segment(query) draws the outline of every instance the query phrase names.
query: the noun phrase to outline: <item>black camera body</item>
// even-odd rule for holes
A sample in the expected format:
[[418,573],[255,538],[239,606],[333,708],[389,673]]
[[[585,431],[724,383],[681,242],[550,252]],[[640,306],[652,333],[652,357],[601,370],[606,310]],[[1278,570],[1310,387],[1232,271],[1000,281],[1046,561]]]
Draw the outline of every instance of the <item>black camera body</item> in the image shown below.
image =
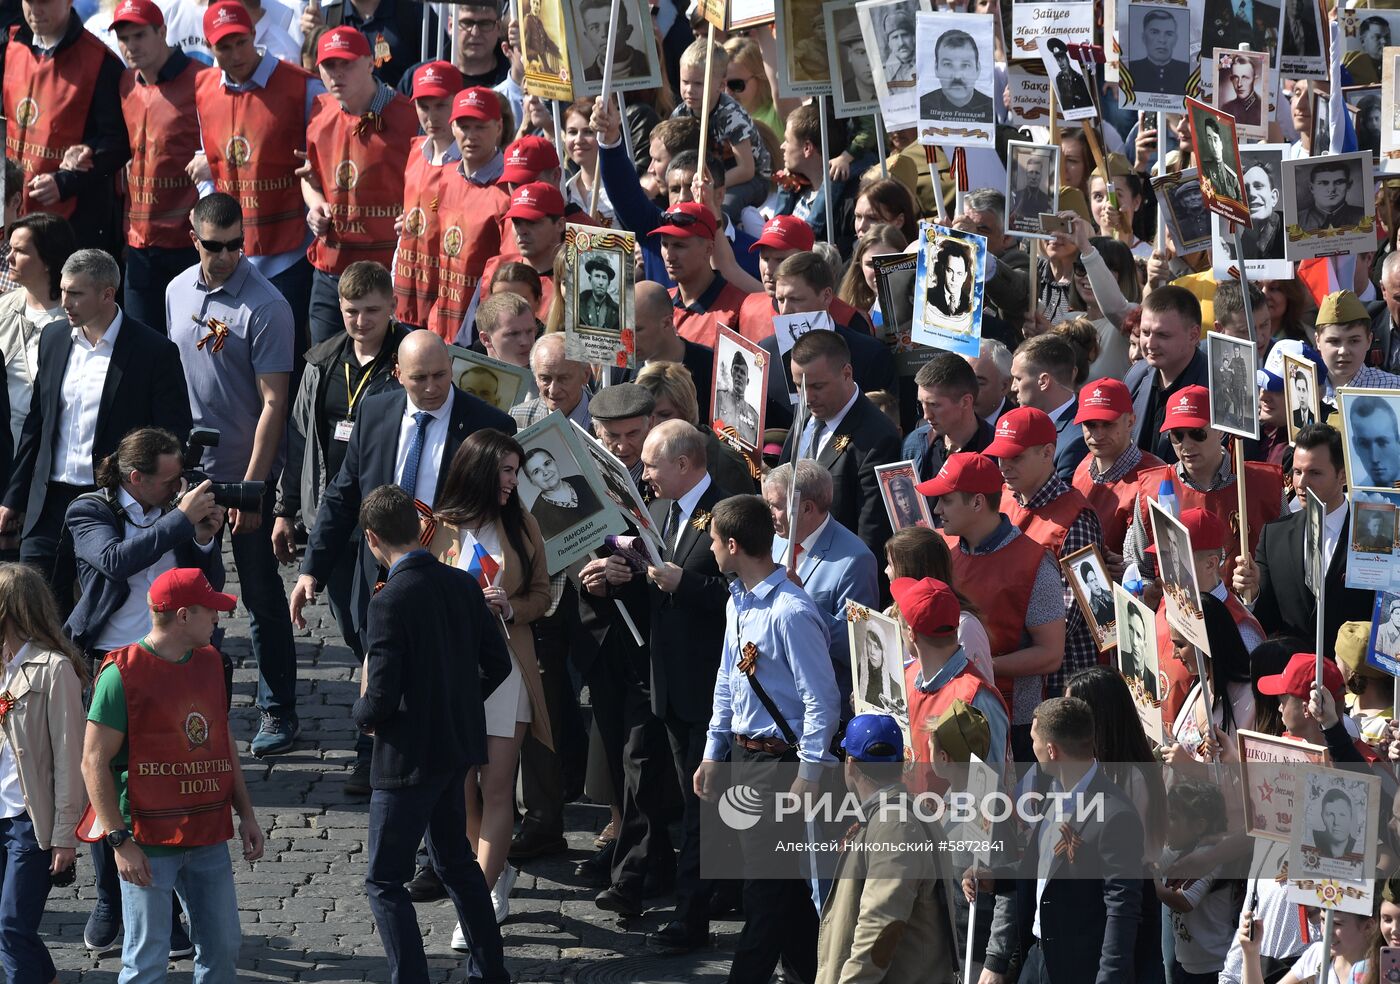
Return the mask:
[[[266,483],[259,480],[223,483],[213,482],[211,488],[216,504],[227,509],[237,509],[241,511],[260,511]],[[183,477],[188,487],[192,488],[211,478],[200,469],[204,449],[208,447],[218,447],[221,435],[218,429],[194,426],[188,436],[187,449],[183,457]]]

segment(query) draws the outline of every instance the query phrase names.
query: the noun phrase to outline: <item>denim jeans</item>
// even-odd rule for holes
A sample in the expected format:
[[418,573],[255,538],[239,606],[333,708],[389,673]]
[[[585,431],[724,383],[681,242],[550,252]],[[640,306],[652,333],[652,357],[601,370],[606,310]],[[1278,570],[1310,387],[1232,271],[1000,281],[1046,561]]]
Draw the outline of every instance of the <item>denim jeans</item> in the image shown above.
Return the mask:
[[0,963],[10,984],[48,984],[55,979],[56,970],[46,947],[38,934],[50,888],[51,852],[39,847],[30,818],[23,813],[16,817],[0,820],[0,863],[3,867],[3,875],[0,879]]
[[297,390],[304,355],[308,348],[307,325],[313,267],[306,258],[302,257],[286,269],[267,279],[288,302],[292,310],[295,331],[294,338],[294,369],[288,394],[294,395]]
[[148,856],[152,884],[143,888],[122,880],[121,889],[125,933],[119,984],[157,984],[166,980],[172,925],[171,891],[178,895],[187,913],[191,938],[195,947],[193,981],[197,984],[235,984],[238,975],[236,967],[241,931],[228,843],[222,842],[162,856]]
[[262,711],[281,716],[295,715],[296,702],[296,656],[287,598],[271,542],[273,494],[269,488],[264,494],[262,501],[262,522],[258,529],[250,533],[231,535],[232,552],[241,587],[240,599],[251,615],[251,651],[258,663],[259,678],[256,705]]

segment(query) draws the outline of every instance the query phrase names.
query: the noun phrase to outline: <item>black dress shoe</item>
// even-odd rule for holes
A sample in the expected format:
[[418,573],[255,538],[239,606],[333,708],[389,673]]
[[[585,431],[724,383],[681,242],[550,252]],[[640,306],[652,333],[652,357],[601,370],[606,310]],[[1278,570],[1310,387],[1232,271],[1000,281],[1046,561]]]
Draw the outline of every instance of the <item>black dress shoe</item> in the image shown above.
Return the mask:
[[709,930],[689,926],[681,920],[673,920],[661,929],[648,936],[648,942],[658,949],[675,954],[686,953],[709,946]]
[[608,887],[598,894],[595,899],[595,905],[600,909],[628,917],[639,917],[643,911],[641,905],[626,894],[613,887]]
[[643,885],[643,898],[649,899],[667,896],[673,893],[675,886],[675,875],[674,868],[668,869],[654,869],[646,875]]
[[445,888],[434,870],[430,868],[421,868],[413,880],[406,886],[412,902],[428,902],[443,899],[447,897]]
[[575,869],[575,875],[583,879],[586,885],[602,888],[610,885],[613,854],[613,844],[610,843],[585,861],[579,863]]
[[737,881],[724,880],[716,883],[712,890],[708,905],[708,915],[710,919],[723,919],[731,913],[741,914],[742,896],[741,883]]
[[549,834],[532,827],[512,839],[508,855],[509,860],[514,861],[532,859],[566,852],[568,848],[566,840],[559,834]]

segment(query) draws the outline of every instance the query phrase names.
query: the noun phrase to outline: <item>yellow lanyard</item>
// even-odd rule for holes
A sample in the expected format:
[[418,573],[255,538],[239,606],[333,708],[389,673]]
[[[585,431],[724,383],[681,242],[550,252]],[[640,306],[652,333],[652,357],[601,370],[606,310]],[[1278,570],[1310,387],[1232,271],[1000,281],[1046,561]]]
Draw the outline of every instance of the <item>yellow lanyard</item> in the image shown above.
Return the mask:
[[353,419],[354,406],[360,394],[373,374],[377,361],[377,356],[366,368],[358,384],[352,391],[350,383],[350,367],[347,361],[344,365],[345,378],[347,397],[347,419]]

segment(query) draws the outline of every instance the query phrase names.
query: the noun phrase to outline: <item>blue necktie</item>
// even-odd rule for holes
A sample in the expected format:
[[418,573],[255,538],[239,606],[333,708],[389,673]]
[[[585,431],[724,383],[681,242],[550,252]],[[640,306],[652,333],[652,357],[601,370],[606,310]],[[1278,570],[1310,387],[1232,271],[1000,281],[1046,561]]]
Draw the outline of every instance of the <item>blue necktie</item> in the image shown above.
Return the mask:
[[412,435],[403,471],[399,483],[411,497],[415,496],[419,467],[425,442],[426,431],[431,414],[425,411],[419,411],[414,414],[415,428]]

